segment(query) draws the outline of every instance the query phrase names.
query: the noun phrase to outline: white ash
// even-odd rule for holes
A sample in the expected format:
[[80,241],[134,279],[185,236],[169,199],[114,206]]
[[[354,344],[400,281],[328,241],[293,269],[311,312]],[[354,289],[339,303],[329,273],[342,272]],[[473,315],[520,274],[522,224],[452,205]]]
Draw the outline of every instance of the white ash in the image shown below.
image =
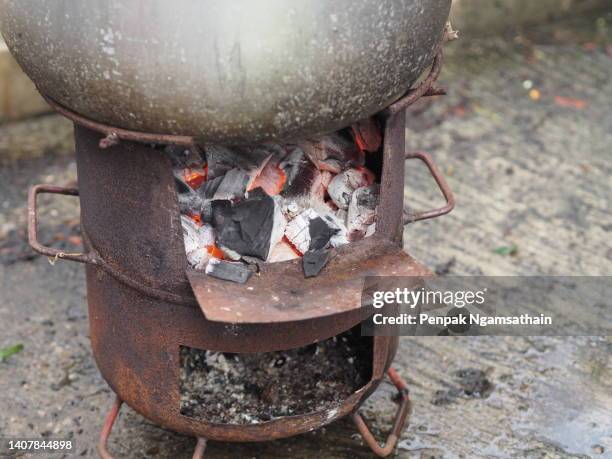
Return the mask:
[[285,230],[285,234],[289,241],[296,247],[299,252],[303,254],[307,252],[309,248],[311,239],[310,236],[309,227],[310,221],[320,216],[318,214],[314,209],[310,208],[302,212],[289,222]]
[[341,209],[348,209],[351,198],[355,190],[359,188],[371,185],[374,181],[374,176],[370,171],[364,168],[357,169],[355,168],[350,168],[340,173],[333,178],[329,184],[328,192],[333,202]]
[[337,229],[337,233],[330,239],[331,247],[339,247],[349,243],[348,234],[348,230],[344,222],[346,221],[345,218],[346,213],[339,211],[335,214],[330,210],[328,209],[323,210],[319,209],[318,212],[321,217],[333,228]]
[[375,184],[368,187],[363,187],[358,189],[353,193],[348,210],[347,216],[349,239],[353,240],[364,237],[367,233],[369,229],[376,221],[376,211],[379,199],[379,185]]
[[270,256],[275,246],[280,243],[284,236],[288,223],[286,218],[282,210],[282,200],[277,196],[273,197],[275,205],[274,208],[274,224],[271,236],[271,241],[270,250],[267,257],[266,256],[266,261],[269,261]]
[[270,263],[280,262],[293,260],[300,257],[300,256],[292,246],[286,240],[282,240],[274,246],[271,252],[267,261]]
[[306,347],[284,351],[254,354],[231,354],[181,347],[180,390],[181,395],[180,410],[182,415],[208,422],[223,424],[256,424],[284,417],[336,409],[346,398],[366,384],[371,377],[372,351],[372,338],[360,336],[359,327],[340,335]]
[[223,253],[225,257],[226,258],[233,261],[238,261],[242,259],[242,256],[237,252],[226,247],[219,243],[218,247]]
[[181,221],[183,232],[185,248],[187,259],[190,265],[198,269],[204,269],[210,258],[208,248],[214,245],[215,239],[214,229],[209,225],[198,226],[191,218],[185,216],[181,216]]

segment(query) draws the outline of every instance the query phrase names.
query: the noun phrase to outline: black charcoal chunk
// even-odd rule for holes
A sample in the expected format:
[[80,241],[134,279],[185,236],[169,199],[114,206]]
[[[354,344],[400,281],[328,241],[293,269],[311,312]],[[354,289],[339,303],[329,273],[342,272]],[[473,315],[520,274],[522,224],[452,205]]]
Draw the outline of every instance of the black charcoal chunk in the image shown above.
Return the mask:
[[248,183],[250,178],[247,172],[241,169],[235,168],[228,171],[223,177],[214,194],[213,199],[218,200],[232,200],[244,197]]
[[249,198],[232,205],[230,201],[213,201],[213,224],[217,231],[217,240],[219,244],[232,250],[244,256],[251,256],[266,260],[270,250],[275,221],[275,201],[259,188],[250,193]]
[[234,146],[230,147],[218,145],[210,145],[205,147],[205,151],[208,168],[208,175],[209,179],[221,176],[230,170],[236,168],[247,170],[255,169],[262,164],[265,159],[269,156],[269,152],[261,149]]
[[299,141],[299,146],[313,163],[321,170],[326,170],[337,174],[348,167],[355,166],[363,166],[365,162],[365,154],[359,150],[351,138],[338,132],[337,133],[326,135],[314,140]]
[[324,250],[310,250],[303,255],[303,267],[304,273],[306,278],[316,277],[328,263],[330,256],[329,250],[322,249]]
[[212,258],[208,263],[204,272],[209,276],[224,280],[242,284],[246,283],[253,273],[247,266],[239,262],[229,262],[215,258]]
[[204,201],[201,207],[200,217],[202,222],[208,224],[213,225],[213,214],[212,201]]
[[228,171],[236,167],[237,156],[231,148],[225,146],[215,145],[205,146],[205,152],[208,169],[208,178],[211,179],[223,176]]
[[198,214],[202,212],[203,202],[201,198],[196,194],[193,193],[189,194],[179,194],[178,199],[179,207],[181,214]]
[[309,229],[310,239],[309,250],[314,251],[323,249],[327,247],[331,238],[339,232],[339,228],[335,228],[329,225],[329,223],[319,216],[309,221]]
[[185,181],[177,177],[175,177],[175,183],[176,189],[178,194],[188,194],[193,193],[193,192],[192,188],[188,185],[187,185]]
[[201,187],[197,191],[198,195],[205,199],[209,200],[212,199],[220,185],[223,180],[224,176],[220,176],[210,179],[203,183]]
[[314,164],[310,161],[299,147],[295,147],[291,153],[280,163],[280,167],[284,170],[286,177],[286,181],[280,196],[287,198],[311,195],[313,190],[321,180],[321,174]]

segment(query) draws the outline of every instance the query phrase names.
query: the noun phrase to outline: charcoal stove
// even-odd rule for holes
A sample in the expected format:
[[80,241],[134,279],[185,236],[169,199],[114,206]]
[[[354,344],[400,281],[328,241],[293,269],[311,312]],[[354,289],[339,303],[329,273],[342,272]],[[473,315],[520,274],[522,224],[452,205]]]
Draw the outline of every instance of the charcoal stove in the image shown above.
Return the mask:
[[[91,342],[98,369],[117,396],[103,426],[98,449],[102,457],[111,458],[106,444],[123,402],[148,419],[171,430],[199,438],[193,457],[202,457],[207,440],[241,442],[273,440],[308,432],[349,415],[373,453],[385,457],[393,451],[411,408],[406,384],[390,366],[398,346],[398,338],[377,336],[371,339],[371,370],[368,381],[333,408],[278,418],[252,424],[219,424],[181,414],[179,383],[180,347],[232,353],[265,353],[301,347],[333,337],[359,325],[373,312],[360,306],[363,278],[370,276],[431,276],[431,272],[402,250],[403,224],[447,214],[455,206],[452,194],[429,155],[422,153],[405,154],[406,109],[420,97],[444,94],[435,84],[442,64],[442,53],[440,49],[428,77],[419,86],[375,116],[383,127],[381,191],[374,236],[336,249],[329,264],[319,276],[305,280],[298,260],[266,265],[243,286],[215,279],[188,267],[182,237],[177,197],[169,159],[156,144],[194,146],[195,140],[189,136],[148,134],[106,126],[84,117],[48,98],[50,105],[74,122],[79,189],[37,185],[29,193],[29,240],[35,251],[54,259],[77,261],[86,265]],[[36,197],[41,193],[79,196],[81,207],[81,227],[85,248],[83,253],[67,253],[41,244],[37,237]],[[448,203],[441,209],[407,215],[403,208],[405,159],[419,159],[427,165]],[[374,392],[386,374],[399,392],[400,402],[392,431],[382,447],[374,437],[359,412],[360,405]]]

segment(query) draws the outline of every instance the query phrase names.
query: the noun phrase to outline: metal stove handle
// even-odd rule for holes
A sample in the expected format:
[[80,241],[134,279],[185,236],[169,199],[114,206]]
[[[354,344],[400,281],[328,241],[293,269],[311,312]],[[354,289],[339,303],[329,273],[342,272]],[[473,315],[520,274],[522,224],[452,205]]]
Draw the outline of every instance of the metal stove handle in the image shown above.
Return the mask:
[[92,261],[92,255],[85,253],[67,253],[61,250],[45,246],[38,241],[37,224],[38,219],[37,210],[37,196],[40,194],[54,194],[74,196],[79,196],[78,189],[39,184],[30,188],[28,196],[28,235],[29,243],[33,250],[41,254],[49,257],[56,262],[59,259],[65,259],[83,263],[87,263]]
[[386,374],[397,389],[401,399],[392,430],[383,446],[380,445],[368,427],[360,413],[356,410],[353,414],[353,420],[359,432],[374,454],[383,458],[389,456],[394,450],[405,426],[407,418],[411,410],[411,402],[407,385],[400,375],[393,368],[389,368]]
[[418,159],[424,162],[427,166],[434,179],[438,185],[447,203],[445,206],[437,209],[410,214],[404,209],[404,224],[412,223],[417,221],[435,218],[449,213],[455,208],[455,201],[454,196],[451,190],[440,171],[429,154],[421,152],[416,152],[414,153],[407,153],[404,159]]

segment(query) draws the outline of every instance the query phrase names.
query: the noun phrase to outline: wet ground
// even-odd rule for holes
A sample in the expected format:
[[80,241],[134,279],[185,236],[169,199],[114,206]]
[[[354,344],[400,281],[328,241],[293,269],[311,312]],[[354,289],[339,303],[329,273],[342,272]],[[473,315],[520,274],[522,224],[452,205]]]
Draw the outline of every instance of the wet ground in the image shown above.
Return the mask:
[[[545,27],[513,37],[454,44],[442,81],[451,95],[413,109],[407,128],[409,148],[430,151],[446,174],[459,202],[452,216],[409,226],[405,233],[406,249],[441,274],[531,275],[612,275],[612,213],[610,208],[612,159],[612,16],[597,16],[556,27]],[[414,402],[413,415],[395,455],[400,458],[612,458],[612,341],[608,338],[430,338],[403,338],[395,365],[410,385]],[[22,343],[24,349],[0,363],[0,436],[73,437],[80,457],[96,457],[95,446],[104,415],[112,403],[112,394],[99,375],[89,349],[83,267],[64,261],[51,267],[46,259],[32,256],[24,242],[26,187],[35,183],[74,184],[75,168],[71,156],[48,155],[0,167],[0,348]],[[341,421],[316,432],[288,440],[256,445],[209,444],[208,458],[372,458],[349,421]],[[196,441],[159,429],[128,409],[123,411],[110,445],[117,457],[189,458]],[[41,238],[70,249],[79,247],[76,200],[65,198],[42,201]],[[376,433],[382,437],[393,420],[392,386],[384,384],[362,409]],[[415,209],[439,203],[434,187],[421,167],[407,167],[407,199]],[[43,121],[44,132],[63,138],[65,125],[52,117]],[[38,146],[35,131],[28,142]],[[0,127],[0,138],[8,131],[11,127]]]

